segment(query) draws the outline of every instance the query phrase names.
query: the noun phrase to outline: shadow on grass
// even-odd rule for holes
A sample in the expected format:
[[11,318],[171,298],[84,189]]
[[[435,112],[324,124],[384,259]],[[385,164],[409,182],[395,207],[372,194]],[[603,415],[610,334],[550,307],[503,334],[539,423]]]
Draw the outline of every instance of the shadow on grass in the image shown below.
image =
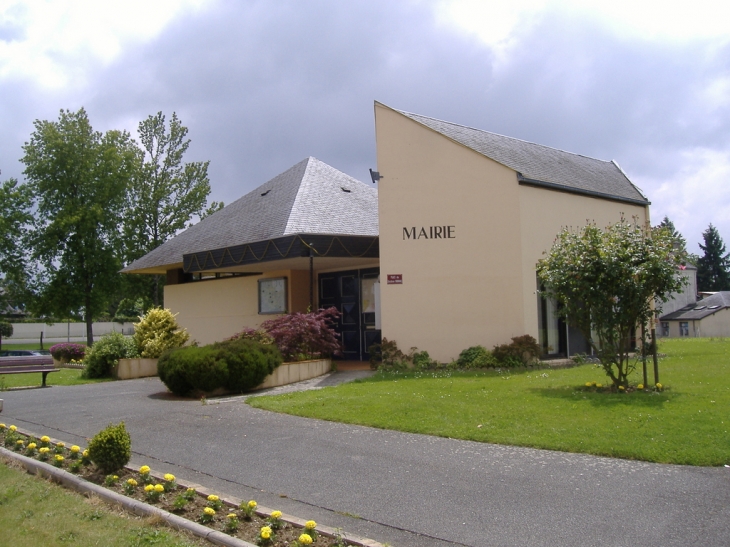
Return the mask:
[[551,399],[560,399],[573,402],[580,398],[587,401],[595,407],[600,408],[628,407],[649,408],[660,408],[671,399],[675,400],[683,396],[675,392],[665,391],[661,393],[649,392],[614,393],[608,391],[602,392],[590,391],[581,386],[573,388],[566,387],[554,388],[528,388],[533,393]]

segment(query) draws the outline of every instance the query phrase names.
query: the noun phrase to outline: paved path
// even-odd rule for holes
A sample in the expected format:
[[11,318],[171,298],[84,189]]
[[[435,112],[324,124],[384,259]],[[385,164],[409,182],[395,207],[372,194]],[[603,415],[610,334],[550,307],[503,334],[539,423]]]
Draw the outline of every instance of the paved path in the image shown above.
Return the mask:
[[[243,498],[255,498],[262,504],[400,547],[491,546],[568,546],[727,547],[730,543],[730,469],[669,466],[413,435],[276,414],[248,407],[242,397],[225,398],[205,404],[170,396],[157,378],[100,384],[2,392],[5,405],[1,421],[79,444],[111,422],[125,421],[133,439],[133,465],[150,464],[152,468]],[[338,373],[323,380],[328,384],[361,372]]]

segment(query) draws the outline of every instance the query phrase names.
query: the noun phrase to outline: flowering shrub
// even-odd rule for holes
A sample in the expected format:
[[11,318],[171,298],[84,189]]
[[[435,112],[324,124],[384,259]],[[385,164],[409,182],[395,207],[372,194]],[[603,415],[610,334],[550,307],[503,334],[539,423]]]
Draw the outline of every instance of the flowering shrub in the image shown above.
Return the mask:
[[176,479],[174,475],[168,473],[164,475],[163,485],[165,492],[169,492],[173,490],[177,487]]
[[152,308],[145,315],[140,317],[140,321],[134,325],[135,331],[133,338],[141,357],[148,358],[159,358],[165,350],[182,347],[188,340],[190,335],[185,330],[180,328],[175,319],[176,315],[168,309]]
[[207,496],[208,507],[212,508],[215,512],[221,509],[222,505],[222,503],[218,495],[210,494],[212,495]]
[[50,354],[57,360],[62,361],[81,360],[84,358],[87,347],[85,345],[73,343],[59,343],[50,347]]
[[316,312],[288,314],[262,322],[261,329],[271,335],[286,361],[291,361],[316,358],[324,358],[342,354],[339,334],[334,331],[333,324],[342,316],[336,308],[332,307],[327,309],[321,309]]
[[273,544],[274,536],[272,527],[268,526],[265,526],[260,529],[259,536],[258,545],[265,546]]
[[104,335],[88,350],[84,359],[85,367],[82,374],[84,378],[97,378],[111,375],[112,368],[118,364],[119,359],[126,358],[133,358],[138,356],[137,348],[133,340],[124,336],[120,333],[116,332],[112,332]]
[[215,515],[215,510],[210,507],[206,507],[203,509],[203,513],[201,517],[201,522],[205,524],[212,522]]

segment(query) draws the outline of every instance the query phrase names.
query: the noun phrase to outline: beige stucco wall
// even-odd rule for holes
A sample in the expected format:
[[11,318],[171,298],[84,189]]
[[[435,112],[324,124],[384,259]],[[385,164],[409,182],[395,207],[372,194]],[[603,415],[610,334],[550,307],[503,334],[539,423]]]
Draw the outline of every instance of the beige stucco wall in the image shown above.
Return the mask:
[[702,319],[701,321],[697,321],[698,336],[705,337],[730,337],[730,309],[721,309],[715,313]]
[[[563,226],[583,226],[588,218],[602,226],[618,221],[622,212],[628,219],[635,215],[645,222],[649,213],[644,207],[520,185],[514,171],[417,123],[382,105],[375,105],[378,170],[383,177],[379,182],[381,291],[383,336],[396,341],[403,351],[415,346],[441,361],[454,360],[463,349],[478,344],[488,347],[509,342],[512,337],[527,334],[538,337],[538,319],[535,266]],[[437,226],[454,225],[455,239],[403,240],[403,227]],[[403,274],[403,285],[387,285],[388,274]]]
[[522,264],[522,287],[521,291],[524,321],[522,334],[529,334],[538,339],[538,317],[536,289],[536,264],[551,247],[557,234],[565,227],[578,228],[585,226],[588,220],[602,228],[619,221],[622,215],[630,220],[636,217],[641,224],[648,222],[648,212],[646,207],[550,190],[520,184],[520,209]]
[[192,338],[202,345],[225,339],[247,327],[255,328],[273,315],[258,315],[258,279],[285,276],[288,280],[288,303],[289,311],[306,311],[309,295],[308,281],[310,273],[294,270],[271,271],[259,276],[226,278],[174,285],[165,285],[165,306],[178,315],[177,320],[180,325],[188,330]]
[[[384,337],[393,340],[405,351],[414,346],[429,352],[432,357],[445,362],[456,357],[460,351],[474,344],[494,345],[522,332],[525,322],[520,297],[522,292],[519,211],[520,195],[514,171],[459,145],[387,108],[376,104],[376,129],[378,169],[384,178],[379,181],[379,200],[382,332]],[[403,240],[403,227],[454,226],[454,239]],[[402,274],[402,285],[387,285],[388,274]]]

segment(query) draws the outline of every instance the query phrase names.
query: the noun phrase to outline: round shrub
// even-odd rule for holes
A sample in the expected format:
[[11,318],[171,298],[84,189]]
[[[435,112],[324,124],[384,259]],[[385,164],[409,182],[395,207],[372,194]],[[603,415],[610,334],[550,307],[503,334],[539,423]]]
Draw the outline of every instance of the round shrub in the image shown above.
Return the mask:
[[187,395],[194,391],[209,392],[222,388],[234,392],[241,392],[258,386],[282,361],[281,354],[275,346],[262,344],[246,339],[238,339],[201,347],[184,347],[165,352],[158,361],[158,375],[172,393],[182,396]]
[[124,336],[120,333],[116,332],[112,332],[104,335],[88,349],[84,358],[84,363],[85,367],[82,375],[86,378],[97,378],[111,375],[112,368],[118,364],[119,359],[126,358],[133,358],[138,356],[137,348],[133,340]]
[[460,354],[457,360],[458,367],[466,369],[477,368],[493,367],[497,365],[497,361],[494,357],[491,352],[481,345],[477,345],[464,350]]
[[129,461],[131,457],[131,439],[126,429],[123,421],[116,425],[111,424],[94,436],[91,440],[88,447],[89,454],[89,458],[103,473],[108,474],[114,473],[124,467]]
[[266,376],[272,373],[282,362],[282,356],[278,349],[272,344],[261,344],[249,339],[241,339],[223,342],[212,345],[218,352],[219,358],[227,363],[228,371],[228,377],[226,383],[222,386],[233,392],[242,392],[254,388],[262,383]]
[[541,352],[541,348],[535,339],[530,334],[517,337],[513,337],[511,343],[495,346],[492,353],[500,366],[512,367],[516,367],[534,364],[538,359]]
[[87,349],[85,345],[73,343],[61,343],[51,346],[49,350],[55,360],[68,362],[72,360],[81,361],[84,357]]
[[159,358],[165,350],[182,347],[189,339],[189,334],[176,323],[175,315],[169,309],[151,308],[134,326],[135,332],[133,337],[142,358]]

